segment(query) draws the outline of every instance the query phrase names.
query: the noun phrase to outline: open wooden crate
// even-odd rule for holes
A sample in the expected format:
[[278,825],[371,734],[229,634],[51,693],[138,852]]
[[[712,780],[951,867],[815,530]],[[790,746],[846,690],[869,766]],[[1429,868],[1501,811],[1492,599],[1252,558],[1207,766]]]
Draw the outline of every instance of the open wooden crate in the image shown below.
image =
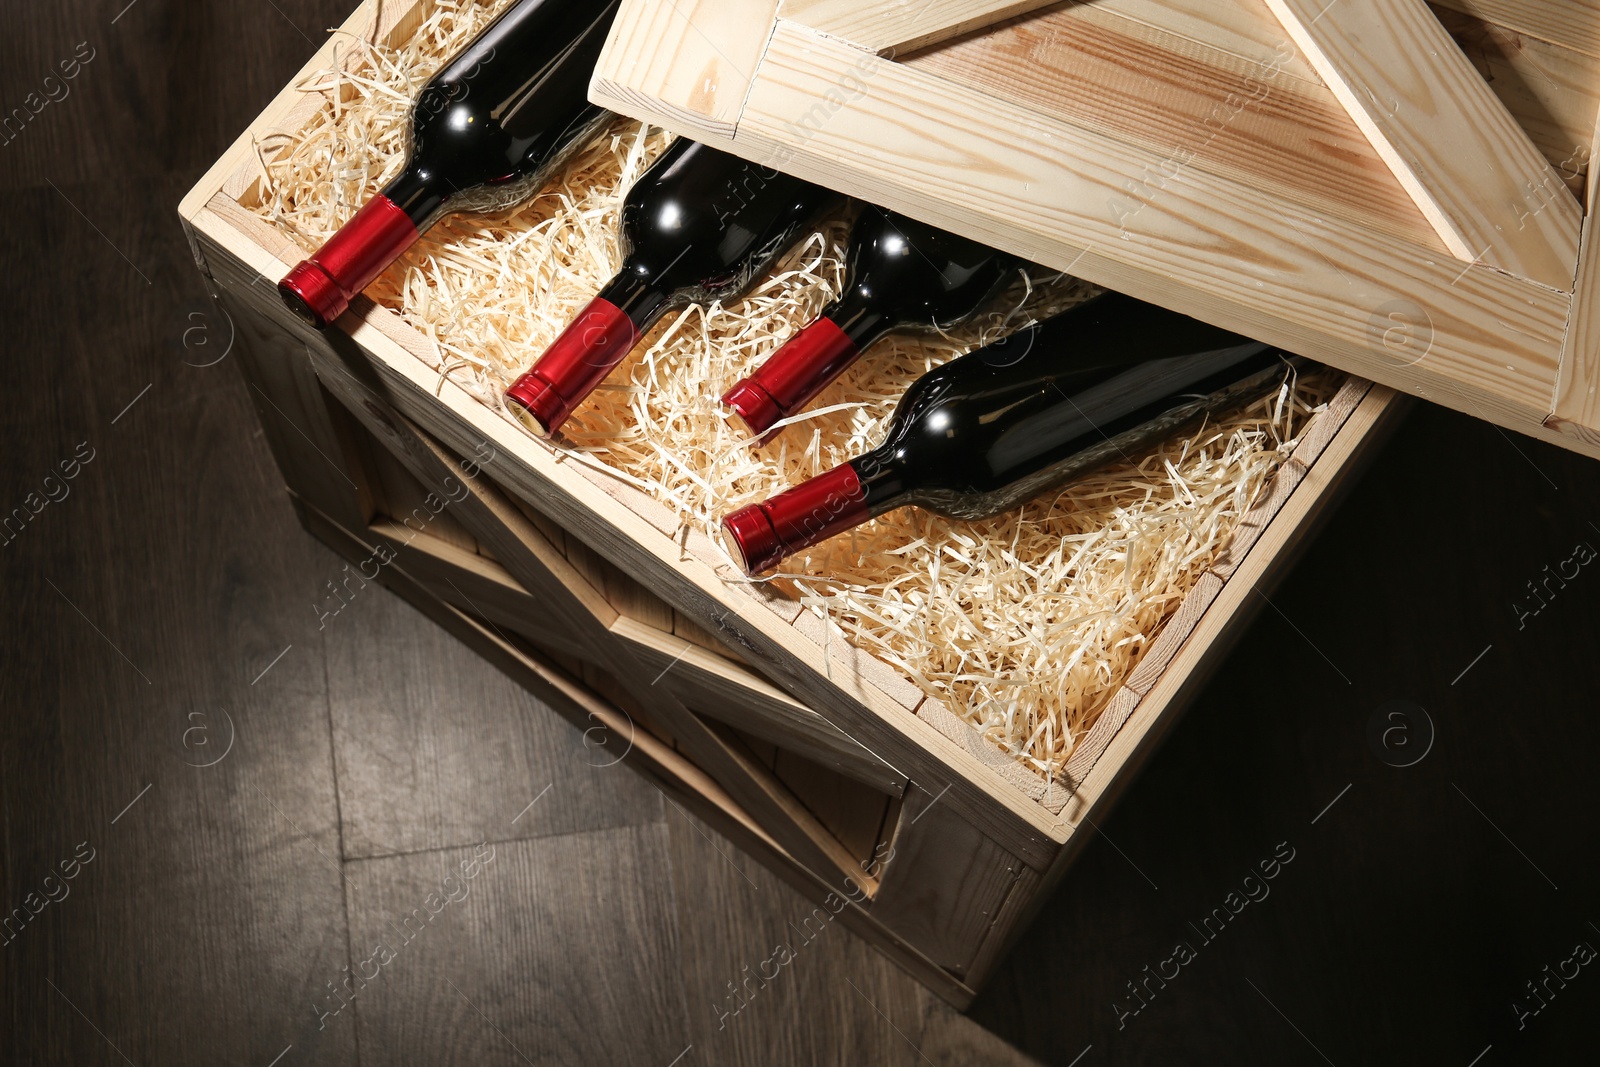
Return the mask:
[[1589,221],[1600,10],[1561,0],[1313,0],[676,0],[626,0],[590,93],[596,102],[1085,278],[1580,452],[1600,457],[1600,356],[1594,341],[1600,285]]
[[[305,526],[351,560],[355,571],[391,586],[584,729],[599,762],[623,758],[750,850],[953,1003],[965,1006],[1198,686],[1397,411],[1395,392],[1352,377],[1303,435],[1219,560],[1170,619],[1072,758],[1066,780],[1048,784],[1025,771],[897,671],[850,646],[791,600],[717,577],[722,553],[619,478],[563,457],[437,373],[425,337],[363,296],[333,332],[314,333],[280,305],[273,286],[301,251],[246,206],[256,195],[255,135],[296,127],[320,102],[288,88],[187,196],[181,210],[200,268],[237,327],[234,355],[250,384],[266,434]],[[400,39],[416,25],[425,1],[362,6],[343,31],[372,39]],[[303,76],[336,63],[336,38],[307,64]]]

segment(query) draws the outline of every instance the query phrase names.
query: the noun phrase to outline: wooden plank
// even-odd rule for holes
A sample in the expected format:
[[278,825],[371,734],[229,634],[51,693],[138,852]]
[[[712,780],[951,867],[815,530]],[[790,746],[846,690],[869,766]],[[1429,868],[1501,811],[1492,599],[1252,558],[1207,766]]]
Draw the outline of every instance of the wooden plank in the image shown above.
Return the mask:
[[[1289,70],[1296,53],[1281,37],[1276,46],[1244,59],[1212,44],[1177,35],[1121,14],[1113,3],[1077,4],[1053,8],[907,58],[908,66],[1186,162],[1190,166],[1265,189],[1363,225],[1444,251],[1444,245],[1332,92],[1307,68],[1300,77]],[[1244,6],[1211,4],[1206,18],[1194,20],[1197,33],[1216,32],[1218,19],[1271,18]]]
[[1137,707],[1141,697],[1141,693],[1125,686],[1118,690],[1094,724],[1078,741],[1064,769],[1064,786],[1047,798],[1046,803],[1051,810],[1058,813],[1069,801],[1077,785],[1085,780],[1104,754],[1110,743]]
[[879,53],[905,53],[1045,6],[1055,0],[924,0],[910,5],[902,0],[784,0],[778,13],[781,17]]
[[[1223,580],[1231,576],[1281,508],[1292,496],[1306,475],[1309,468],[1292,458],[1281,466],[1236,526],[1228,541],[1212,564],[1211,571]],[[1151,677],[1148,673],[1142,677],[1147,679]]]
[[1568,47],[1591,56],[1600,57],[1600,12],[1592,0],[1438,0],[1440,6],[1451,8],[1505,28]]
[[1595,215],[1585,217],[1576,288],[1576,307],[1563,347],[1558,379],[1553,400],[1552,413],[1545,425],[1591,447],[1600,446],[1600,242],[1595,235]]
[[1138,664],[1125,683],[1126,688],[1142,696],[1165,671],[1169,663],[1192,633],[1194,628],[1220,592],[1224,581],[1214,573],[1206,572],[1186,596],[1176,611],[1167,618],[1154,642],[1145,650]]
[[[469,848],[369,860],[351,866],[352,880],[366,887],[350,895],[349,917],[356,960],[387,950],[365,968],[373,983],[359,982],[360,965],[352,967],[362,1055],[374,1063],[668,1063],[683,1050],[682,1015],[689,1008],[682,984],[664,979],[679,967],[671,894],[617,892],[618,887],[661,883],[669,878],[668,826],[658,823],[527,841],[494,841]],[[625,1026],[551,1026],[577,1002],[603,1017],[629,1020]],[[596,966],[597,961],[630,961],[626,967]],[[344,1002],[326,993],[336,1009]]]
[[1327,446],[1343,428],[1349,416],[1372,388],[1372,383],[1364,379],[1352,377],[1345,382],[1323,410],[1305,427],[1291,456],[1291,460],[1308,468],[1315,463]]
[[[1558,432],[1591,445],[1600,445],[1600,237],[1595,234],[1595,209],[1600,182],[1600,168],[1591,168],[1585,192],[1589,210],[1584,220],[1582,242],[1574,294],[1574,310],[1563,345],[1551,414],[1546,424]],[[1591,153],[1600,146],[1600,118],[1591,141]]]
[[839,842],[864,874],[869,871],[890,800],[888,796],[799,754],[792,749],[778,747],[773,768],[775,775]]
[[890,852],[884,856],[879,888],[870,910],[873,919],[922,949],[932,960],[960,977],[969,968],[1001,907],[1026,865],[994,842],[943,802],[943,783],[924,782],[908,791],[893,834]]
[[1336,95],[1451,250],[1462,261],[1487,263],[1562,291],[1569,291],[1576,263],[1580,209],[1566,187],[1421,0],[1344,0],[1330,5],[1318,0],[1265,0],[1289,34]]
[[608,85],[607,91],[641,95],[726,136],[731,136],[775,14],[778,0],[678,0],[665,4],[649,0],[624,0],[594,73],[594,85]]
[[1472,64],[1575,195],[1581,195],[1583,177],[1590,165],[1589,134],[1594,125],[1597,103],[1594,87],[1600,79],[1600,59],[1432,3],[1432,10]]
[[538,643],[543,647],[576,656],[593,655],[593,645],[552,617],[542,604],[497,563],[436,538],[382,519],[369,526],[362,539],[388,547],[408,574],[444,602]]
[[816,712],[738,665],[691,643],[621,617],[609,629],[616,638],[628,642],[651,677],[674,688],[682,701],[696,711],[779,746],[791,748],[839,773],[887,794],[901,795],[908,778]]

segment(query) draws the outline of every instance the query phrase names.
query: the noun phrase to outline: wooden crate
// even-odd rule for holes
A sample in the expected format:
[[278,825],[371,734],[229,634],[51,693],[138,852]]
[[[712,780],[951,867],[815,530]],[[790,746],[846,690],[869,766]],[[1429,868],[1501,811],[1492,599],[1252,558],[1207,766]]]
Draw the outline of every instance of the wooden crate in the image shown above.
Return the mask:
[[[256,193],[252,134],[295,127],[318,103],[287,89],[190,193],[180,209],[200,269],[236,328],[233,356],[249,384],[264,430],[305,527],[351,560],[346,581],[376,580],[394,589],[583,729],[597,761],[621,760],[650,775],[680,804],[711,822],[951,1002],[965,1007],[1238,632],[1400,408],[1398,393],[1351,377],[1276,474],[1225,553],[1178,609],[1074,756],[1065,782],[1048,786],[987,745],[949,710],[891,668],[834,637],[792,601],[717,577],[721,553],[703,536],[677,537],[677,523],[659,505],[601,469],[570,461],[430,368],[425,338],[364,296],[331,332],[313,332],[281,306],[273,287],[300,251],[245,206]],[[362,5],[344,32],[392,41],[415,26],[421,4],[402,4]],[[337,62],[334,39],[309,62],[303,76]]]
[[1574,450],[1600,457],[1600,354],[1593,337],[1600,271],[1584,208],[1592,201],[1600,9],[1560,0],[1292,0],[675,0],[625,0],[590,94],[609,107],[1074,274]]

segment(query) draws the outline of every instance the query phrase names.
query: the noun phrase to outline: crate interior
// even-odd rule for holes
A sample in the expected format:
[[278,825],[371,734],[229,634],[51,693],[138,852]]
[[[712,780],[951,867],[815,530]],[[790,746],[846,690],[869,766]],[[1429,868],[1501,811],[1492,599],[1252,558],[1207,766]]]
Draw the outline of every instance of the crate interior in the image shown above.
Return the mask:
[[[842,539],[803,563],[820,581],[801,574],[756,588],[767,609],[813,634],[818,643],[852,641],[869,654],[895,663],[906,710],[950,707],[958,716],[985,724],[998,749],[1026,757],[1015,736],[998,737],[993,722],[1015,712],[1015,706],[996,702],[994,691],[1032,694],[1034,718],[1074,716],[1070,737],[1051,738],[1046,722],[1047,759],[1033,759],[1029,769],[1060,775],[1079,737],[1086,733],[1140,663],[1140,654],[1157,639],[1165,622],[1207,573],[1208,562],[1224,548],[1231,528],[1268,489],[1273,471],[1312,423],[1304,412],[1281,438],[1239,465],[1237,490],[1226,522],[1205,531],[1180,573],[1154,593],[1137,623],[1114,635],[1104,662],[1082,673],[1092,684],[1052,696],[1044,691],[1053,662],[1047,659],[1015,666],[1006,678],[997,673],[976,714],[973,695],[930,679],[882,638],[883,626],[875,641],[861,621],[869,614],[851,606],[851,596],[870,592],[861,566],[846,565],[860,541]],[[680,487],[651,483],[606,444],[629,437],[636,426],[645,427],[645,436],[663,421],[648,403],[634,403],[646,390],[608,389],[597,395],[598,402],[576,419],[564,452],[575,459],[623,471],[635,488],[615,491],[630,506],[676,534],[698,522],[702,536],[714,523],[714,515],[745,499],[776,491],[789,481],[860,451],[891,409],[893,396],[923,368],[975,342],[973,334],[946,342],[896,344],[887,374],[879,356],[835,388],[834,405],[872,411],[866,419],[848,413],[812,435],[809,452],[792,429],[778,459],[731,480],[733,493],[686,508]],[[566,320],[561,308],[570,303],[574,311],[606,275],[614,246],[572,269],[555,304],[484,317],[481,309],[459,309],[461,315],[479,323],[486,321],[505,362],[499,367],[476,367],[462,355],[471,351],[467,338],[451,334],[462,318],[429,321],[428,305],[463,279],[493,269],[493,265],[462,260],[462,241],[523,242],[558,223],[552,210],[517,210],[502,218],[447,220],[371,290],[374,297],[428,337],[418,347],[433,354],[432,366],[468,386],[489,406],[497,406],[498,387],[525,362],[531,361]],[[844,223],[836,219],[829,232],[791,256],[777,271],[792,282],[786,287],[768,282],[750,300],[760,310],[733,323],[731,348],[745,361],[763,355],[818,308],[838,275],[837,245]],[[229,183],[241,205],[277,225],[302,249],[314,246],[318,233],[283,223],[281,191],[262,163],[295,154],[299,130],[356,113],[360,101],[352,80],[335,80],[321,71],[314,86],[337,85],[338,106],[321,110],[313,93],[286,120],[282,134],[258,139],[257,158]],[[329,227],[368,196],[396,143],[395,109],[390,108],[388,127],[375,121],[347,137],[335,136],[329,159]],[[436,60],[475,23],[463,23],[452,36],[446,9],[424,3],[374,36],[388,49],[424,51]],[[651,382],[650,354],[670,349],[672,332],[696,328],[691,312],[658,328],[642,347],[645,351],[615,376]],[[588,174],[607,174],[619,188],[626,175],[601,152],[577,164],[560,189],[562,195],[583,197]],[[924,517],[886,533],[869,528],[865,536],[887,536],[889,558],[908,542],[951,536],[951,531]],[[581,542],[529,509],[528,517],[561,543],[570,560],[592,567],[600,564]],[[612,136],[621,143],[634,136],[634,172],[667,141],[663,135],[642,136],[621,122]],[[1143,468],[1125,473],[1121,492],[1131,500],[1171,456],[1142,457]],[[691,393],[717,395],[704,379],[705,365],[678,367],[670,379],[690,383]],[[1021,630],[1059,625],[1060,598],[1034,620],[1023,620]],[[1313,403],[1325,402],[1335,394],[1343,378],[1330,374],[1309,395]],[[997,544],[1015,536],[1016,527],[1004,521],[975,536]],[[346,50],[340,66],[354,69],[370,63],[371,52],[363,45]],[[1056,278],[1040,290],[1069,302],[1074,295],[1070,279]],[[463,551],[474,551],[469,535],[443,525],[440,537]],[[775,336],[755,330],[751,321],[775,315],[782,320]],[[718,570],[731,584],[743,584],[723,556]],[[1079,541],[1095,537],[1093,528],[1074,528],[1068,532]],[[940,551],[927,547],[924,566],[932,568]],[[1029,314],[1040,305],[1022,303],[1009,307]],[[1176,496],[1186,490],[1180,478],[1167,488]],[[672,628],[691,633],[694,625],[682,619]],[[1116,515],[1122,505],[1112,500],[1106,513]],[[540,278],[529,276],[529,291],[539,288]],[[957,531],[956,540],[973,538],[972,531]],[[1025,570],[1030,560],[1006,561]],[[725,378],[733,365],[725,360],[720,370]],[[484,4],[485,15],[504,4]],[[621,576],[601,576],[602,586]],[[701,356],[717,356],[709,344]],[[603,231],[607,221],[602,217],[594,226]],[[721,649],[718,640],[701,643]],[[659,366],[674,369],[669,359]]]

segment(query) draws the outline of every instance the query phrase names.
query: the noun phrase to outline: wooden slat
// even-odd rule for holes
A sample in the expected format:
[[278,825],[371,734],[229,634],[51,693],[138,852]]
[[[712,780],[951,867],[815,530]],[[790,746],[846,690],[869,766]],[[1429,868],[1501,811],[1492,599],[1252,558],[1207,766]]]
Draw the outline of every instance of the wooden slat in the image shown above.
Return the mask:
[[1440,6],[1448,7],[1515,31],[1568,47],[1592,56],[1600,57],[1600,8],[1591,0],[1439,0]]
[[930,958],[959,976],[970,966],[1009,892],[1026,867],[943,802],[942,783],[926,782],[908,790],[891,842],[892,851],[883,858],[879,889],[871,907],[871,916],[886,927],[920,947]]
[[[1593,446],[1600,445],[1600,236],[1595,233],[1595,211],[1597,188],[1600,184],[1600,168],[1591,168],[1585,193],[1589,211],[1583,222],[1582,239],[1574,295],[1574,311],[1563,345],[1551,413],[1546,425],[1572,439]],[[1600,148],[1600,122],[1591,144]]]
[[1186,595],[1176,611],[1166,620],[1154,642],[1145,650],[1138,664],[1125,683],[1126,688],[1142,696],[1158,680],[1222,589],[1223,580],[1213,573],[1207,571]]
[[[1211,570],[1222,579],[1230,577],[1303,480],[1308,470],[1307,466],[1292,459],[1281,466],[1235,527],[1227,542],[1212,564]],[[1148,672],[1143,677],[1151,680]]]
[[611,627],[612,635],[630,644],[652,678],[675,688],[683,701],[695,710],[776,745],[792,749],[848,777],[891,795],[904,793],[907,777],[814,711],[743,668],[696,645],[621,616]]
[[1045,6],[1054,0],[918,0],[912,4],[901,0],[783,0],[779,16],[877,52],[902,54]]
[[[1056,7],[920,53],[904,61],[909,66],[1139,146],[1231,180],[1253,184],[1320,210],[1336,212],[1354,223],[1446,251],[1434,231],[1332,92],[1307,68],[1300,77],[1286,69],[1295,52],[1282,46],[1249,59],[1126,17],[1112,3]],[[1239,19],[1246,9],[1232,4],[1212,4],[1218,17]],[[1215,29],[1215,23],[1196,19],[1197,32]]]
[[1345,382],[1326,406],[1302,431],[1291,457],[1293,461],[1308,468],[1315,463],[1327,446],[1342,428],[1351,414],[1372,388],[1372,383],[1364,379],[1352,377]]
[[674,0],[670,4],[649,0],[625,0],[597,65],[594,81],[617,87],[628,85],[627,93],[645,96],[683,116],[690,117],[723,134],[731,136],[777,7],[777,0]]
[[1588,144],[1597,109],[1596,85],[1600,83],[1600,58],[1490,23],[1434,3],[1431,8],[1472,64],[1575,195],[1581,193],[1582,179],[1590,164]]
[[1563,291],[1569,291],[1576,263],[1580,210],[1566,187],[1421,0],[1265,0],[1289,34],[1336,95],[1451,250],[1462,261],[1486,263]]

